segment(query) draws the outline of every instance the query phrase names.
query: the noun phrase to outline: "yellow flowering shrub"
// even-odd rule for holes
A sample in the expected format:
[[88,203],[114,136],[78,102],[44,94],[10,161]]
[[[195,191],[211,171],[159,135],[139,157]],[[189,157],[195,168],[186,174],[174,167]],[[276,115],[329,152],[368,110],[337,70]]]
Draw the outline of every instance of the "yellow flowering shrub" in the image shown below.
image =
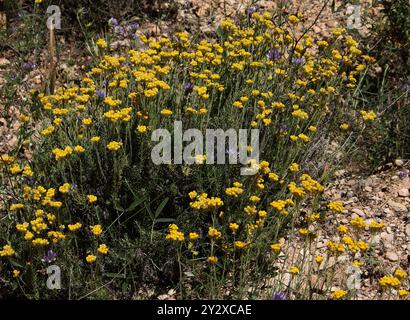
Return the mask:
[[[312,153],[312,145],[332,138],[349,146],[349,140],[338,128],[347,132],[351,126],[358,132],[378,117],[374,112],[354,103],[358,86],[369,64],[358,43],[342,29],[333,30],[332,37],[325,41],[310,33],[299,39],[294,29],[303,21],[302,16],[292,15],[277,21],[271,13],[254,13],[248,22],[223,21],[213,37],[199,38],[182,31],[171,36],[149,37],[142,35],[127,52],[110,53],[108,41],[101,38],[96,41],[98,59],[78,85],[58,87],[52,94],[34,92],[31,98],[32,107],[41,110],[40,126],[33,135],[33,158],[29,161],[20,160],[17,149],[13,155],[0,155],[1,178],[10,182],[6,196],[7,218],[0,221],[0,265],[12,271],[19,266],[14,278],[24,280],[28,287],[36,287],[32,274],[39,273],[51,260],[61,262],[62,272],[87,280],[77,282],[75,294],[79,297],[113,279],[139,274],[148,283],[160,282],[161,273],[174,274],[166,268],[180,267],[179,279],[161,279],[168,285],[175,280],[181,284],[181,297],[185,297],[186,274],[194,274],[189,284],[192,297],[221,298],[229,291],[233,297],[246,298],[252,290],[261,295],[264,275],[289,274],[295,286],[305,275],[304,264],[297,260],[282,270],[275,264],[282,255],[287,256],[285,239],[301,236],[308,245],[313,243],[323,215],[344,211],[343,202],[324,199],[325,167],[313,165],[329,159],[323,148]],[[239,165],[208,165],[208,154],[197,155],[193,164],[174,164],[154,165],[150,156],[153,145],[150,135],[156,129],[174,130],[174,120],[182,121],[183,129],[196,128],[202,132],[209,128],[260,129],[260,161],[248,161],[255,174],[241,177]],[[351,255],[372,251],[369,244],[348,231],[352,228],[364,231],[364,221],[351,220],[349,227],[339,226],[340,238],[326,243],[325,248],[334,256],[346,252]],[[308,269],[327,264],[325,258],[317,253],[311,259]],[[341,299],[348,295],[343,289],[330,292],[331,286],[325,288],[327,297]],[[369,227],[375,233],[385,226],[380,222],[372,222]],[[390,279],[382,279],[381,286],[398,286]],[[275,289],[285,288],[276,280]]]

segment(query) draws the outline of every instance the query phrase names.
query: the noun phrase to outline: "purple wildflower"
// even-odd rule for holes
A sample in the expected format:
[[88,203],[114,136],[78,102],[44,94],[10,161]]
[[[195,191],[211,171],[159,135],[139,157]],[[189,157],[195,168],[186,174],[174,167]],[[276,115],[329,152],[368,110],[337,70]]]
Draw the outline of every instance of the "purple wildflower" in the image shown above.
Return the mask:
[[119,25],[119,23],[117,19],[113,17],[109,19],[108,24],[113,27],[115,27]]
[[294,62],[297,64],[303,64],[304,62],[304,58],[303,57],[301,58],[294,58]]
[[408,173],[404,172],[400,172],[399,175],[400,179],[404,179],[408,177],[410,175]]
[[272,299],[273,300],[287,300],[287,298],[286,293],[282,292],[277,292],[273,294]]
[[136,23],[132,23],[130,24],[126,27],[127,31],[131,32],[135,32],[138,28],[140,26]]
[[248,16],[252,16],[252,14],[258,11],[259,11],[259,6],[255,5],[253,6],[251,6],[247,8],[246,13]]
[[47,253],[42,259],[41,258],[42,262],[46,263],[50,263],[54,262],[57,258],[57,254],[50,249],[50,251],[49,249]]
[[22,66],[23,68],[29,70],[34,68],[34,65],[32,63],[28,62],[27,63],[23,63]]
[[405,90],[410,90],[410,82],[406,82],[402,84],[402,89]]
[[277,60],[281,58],[281,55],[278,50],[274,49],[270,49],[267,53],[266,55],[268,59],[272,61]]
[[114,29],[114,32],[124,37],[128,36],[127,35],[127,33],[124,27],[120,26],[116,26]]
[[184,90],[187,92],[191,92],[193,90],[194,86],[194,84],[192,83],[186,83],[184,86]]
[[104,89],[98,89],[96,93],[97,97],[101,98],[105,98],[106,96],[106,90]]

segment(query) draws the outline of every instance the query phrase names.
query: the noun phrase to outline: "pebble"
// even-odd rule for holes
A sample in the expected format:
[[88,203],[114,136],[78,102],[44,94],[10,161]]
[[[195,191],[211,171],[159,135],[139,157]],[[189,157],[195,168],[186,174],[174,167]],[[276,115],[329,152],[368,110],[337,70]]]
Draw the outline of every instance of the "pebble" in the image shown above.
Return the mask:
[[390,251],[386,253],[386,258],[390,261],[395,262],[399,260],[399,259],[398,255],[394,252],[392,251]]
[[402,197],[409,197],[410,193],[408,188],[403,188],[398,191],[398,195]]
[[383,232],[380,234],[381,238],[385,244],[390,244],[394,239],[394,238],[393,234],[388,234],[387,232]]
[[410,237],[410,224],[407,224],[405,230],[406,235],[409,237]]
[[361,217],[364,217],[365,215],[364,211],[360,209],[356,208],[352,209],[352,212],[356,214]]
[[395,165],[399,167],[403,166],[404,162],[404,161],[400,159],[396,159],[394,163]]
[[388,203],[389,207],[396,211],[401,212],[406,212],[407,210],[406,206],[400,203],[398,203],[392,200],[389,200]]

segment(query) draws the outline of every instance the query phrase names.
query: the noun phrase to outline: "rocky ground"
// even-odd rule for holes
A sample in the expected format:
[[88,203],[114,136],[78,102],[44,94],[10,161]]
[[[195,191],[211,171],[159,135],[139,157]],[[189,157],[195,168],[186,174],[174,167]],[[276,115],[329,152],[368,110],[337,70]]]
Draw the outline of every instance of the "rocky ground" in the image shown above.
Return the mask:
[[[367,223],[372,220],[383,221],[386,226],[380,234],[374,236],[370,241],[377,246],[376,252],[381,263],[377,267],[378,271],[392,273],[398,267],[409,271],[410,255],[410,170],[409,161],[397,160],[393,163],[389,163],[379,169],[375,174],[368,176],[363,176],[355,174],[349,174],[345,169],[335,172],[338,178],[336,182],[327,189],[326,194],[334,200],[339,199],[344,202],[346,210],[337,216],[333,223],[340,222],[346,225],[351,218],[362,217]],[[372,298],[377,287],[377,283],[372,282],[364,277],[361,298],[366,299]],[[324,238],[331,238],[331,234],[323,234]]]

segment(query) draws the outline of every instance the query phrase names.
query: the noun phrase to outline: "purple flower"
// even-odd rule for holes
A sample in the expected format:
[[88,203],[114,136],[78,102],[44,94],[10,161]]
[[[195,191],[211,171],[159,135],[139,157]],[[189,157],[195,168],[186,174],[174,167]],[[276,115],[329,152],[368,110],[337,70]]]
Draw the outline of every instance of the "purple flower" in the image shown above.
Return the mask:
[[32,63],[28,62],[27,63],[23,63],[22,66],[23,68],[29,70],[34,68],[34,65]]
[[266,55],[268,59],[272,61],[277,60],[281,58],[281,55],[278,50],[274,49],[270,49],[267,53]]
[[96,93],[97,97],[101,98],[105,98],[106,96],[106,90],[104,89],[98,89]]
[[131,32],[135,32],[138,28],[140,26],[136,23],[132,23],[130,24],[126,27],[127,31]]
[[194,84],[192,83],[186,83],[184,86],[184,90],[187,92],[191,92],[193,90],[194,86]]
[[272,299],[273,300],[287,300],[287,298],[286,293],[282,292],[277,292],[273,294]]
[[259,6],[255,5],[256,6],[251,6],[247,8],[246,13],[248,16],[252,16],[252,14],[258,11],[259,11]]
[[47,254],[40,260],[45,263],[50,263],[54,262],[57,258],[57,254],[51,250],[48,250]]
[[108,24],[111,26],[115,27],[119,25],[118,20],[115,18],[113,17],[109,19]]
[[407,90],[409,90],[410,88],[410,82],[406,82],[402,84],[402,89]]
[[409,176],[408,173],[404,172],[400,172],[399,175],[400,179],[404,179]]
[[304,58],[294,58],[294,62],[297,64],[303,64],[304,62]]
[[119,34],[124,37],[128,36],[127,35],[127,33],[124,27],[120,26],[116,26],[114,30],[115,33]]

